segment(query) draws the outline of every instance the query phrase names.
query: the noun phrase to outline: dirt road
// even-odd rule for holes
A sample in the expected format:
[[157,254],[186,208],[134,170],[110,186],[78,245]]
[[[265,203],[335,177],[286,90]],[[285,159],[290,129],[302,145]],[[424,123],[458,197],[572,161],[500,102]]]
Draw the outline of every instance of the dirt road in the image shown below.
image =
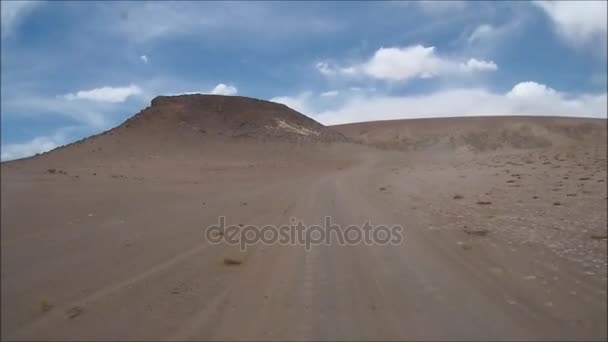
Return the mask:
[[[550,180],[535,176],[543,174],[542,164],[507,166],[530,182],[519,188],[509,188],[509,176],[487,165],[526,157],[525,153],[429,159],[416,155],[363,149],[352,158],[337,163],[300,163],[296,167],[258,166],[243,170],[199,171],[185,180],[126,175],[122,179],[82,169],[69,170],[67,175],[26,172],[13,165],[2,170],[2,339],[19,339],[258,340],[262,339],[313,340],[421,340],[606,339],[606,240],[578,236],[578,226],[560,221],[562,217],[606,231],[606,183],[581,186],[589,192],[574,202],[553,206]],[[342,227],[371,220],[373,224],[403,225],[405,238],[400,245],[313,246],[307,253],[302,246],[256,245],[243,252],[234,246],[208,244],[203,230],[222,214],[230,224],[287,224],[292,216],[311,224],[321,224],[326,214]],[[582,245],[588,259],[568,257],[550,241],[533,238],[544,230],[555,231],[552,219],[563,223],[562,233],[575,228],[573,243]],[[488,234],[474,235],[464,228],[486,229]],[[240,265],[224,265],[225,257],[242,261]],[[605,167],[590,180],[606,179]],[[492,198],[489,205],[478,204],[480,199]],[[541,199],[533,199],[529,192],[541,193]],[[573,159],[571,172],[579,172]]]

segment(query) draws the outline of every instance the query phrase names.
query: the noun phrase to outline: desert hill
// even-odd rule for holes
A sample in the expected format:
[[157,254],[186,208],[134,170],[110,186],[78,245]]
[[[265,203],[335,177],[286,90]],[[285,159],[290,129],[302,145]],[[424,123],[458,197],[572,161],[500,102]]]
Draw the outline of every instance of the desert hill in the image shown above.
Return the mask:
[[505,116],[417,119],[365,122],[332,126],[328,127],[282,104],[247,97],[193,94],[195,95],[159,96],[153,99],[150,105],[118,126],[100,134],[92,136],[24,161],[41,160],[55,165],[80,164],[84,161],[91,162],[137,160],[149,160],[163,158],[199,159],[214,155],[226,160],[247,159],[252,161],[268,158],[273,154],[293,153],[296,147],[322,145],[330,143],[354,142],[384,149],[407,151],[464,151],[479,152],[503,149],[523,149],[606,143],[607,135],[606,120],[581,118]]
[[181,137],[185,135],[194,135],[198,137],[219,139],[223,138],[234,139],[240,139],[253,138],[259,140],[299,142],[311,141],[316,142],[332,142],[345,140],[342,135],[326,127],[312,119],[282,104],[247,97],[195,94],[197,95],[159,96],[153,99],[150,106],[126,121],[114,131],[120,133],[132,130],[136,131],[145,130],[145,134],[156,133],[168,138],[175,134]]
[[476,152],[510,148],[518,149],[539,148],[577,144],[587,144],[606,143],[607,123],[605,119],[568,118],[564,117],[487,116],[489,117],[461,117],[395,120],[356,123],[332,126],[336,130],[355,141],[386,149],[409,150],[467,150]]
[[[50,159],[59,163],[77,163],[84,159],[138,159],[150,157],[202,154],[221,154],[228,153],[225,147],[236,144],[239,150],[246,150],[248,146],[265,146],[269,153],[277,146],[295,146],[348,141],[343,135],[282,104],[247,97],[193,94],[194,95],[160,96],[153,99],[150,105],[118,126],[104,132],[55,149],[47,153],[42,154],[33,159]],[[218,146],[222,146],[223,150],[218,150]]]

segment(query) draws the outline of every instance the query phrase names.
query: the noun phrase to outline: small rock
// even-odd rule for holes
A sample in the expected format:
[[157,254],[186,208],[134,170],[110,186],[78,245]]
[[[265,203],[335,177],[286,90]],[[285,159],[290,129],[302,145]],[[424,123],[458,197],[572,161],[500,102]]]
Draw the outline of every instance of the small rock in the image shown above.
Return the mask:
[[84,312],[84,309],[82,307],[76,306],[68,310],[66,313],[68,317],[68,318],[73,319],[80,315]]

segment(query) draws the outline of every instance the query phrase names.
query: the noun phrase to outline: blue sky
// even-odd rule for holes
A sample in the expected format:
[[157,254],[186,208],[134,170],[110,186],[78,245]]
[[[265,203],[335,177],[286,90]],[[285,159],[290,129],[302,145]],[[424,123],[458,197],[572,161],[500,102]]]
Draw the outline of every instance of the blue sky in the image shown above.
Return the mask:
[[1,141],[3,161],[45,151],[117,125],[149,104],[154,96],[197,92],[247,96],[282,102],[326,124],[400,118],[481,115],[562,115],[606,118],[607,68],[607,2],[464,2],[460,1],[374,2],[91,2],[51,2],[1,1],[1,27]]

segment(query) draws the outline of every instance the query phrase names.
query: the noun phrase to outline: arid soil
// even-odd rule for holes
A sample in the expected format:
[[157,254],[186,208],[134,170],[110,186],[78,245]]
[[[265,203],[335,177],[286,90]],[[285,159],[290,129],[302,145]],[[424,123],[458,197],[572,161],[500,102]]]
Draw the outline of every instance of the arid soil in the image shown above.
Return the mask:
[[[106,133],[37,157],[2,164],[1,192],[2,340],[112,340],[422,340],[603,340],[607,339],[607,174],[605,121],[560,120],[558,131],[550,131],[555,119],[536,118],[534,126],[520,136],[541,136],[545,143],[535,146],[511,144],[508,133],[498,140],[478,121],[452,120],[481,136],[471,145],[454,133],[451,146],[440,141],[414,149],[385,137],[368,146],[361,141],[360,133],[382,137],[386,123],[330,128],[284,116],[280,120],[256,121],[246,140],[224,138],[172,133],[177,129],[192,130],[192,118],[176,120],[168,113],[169,124],[139,116],[157,126],[148,136],[143,123],[124,125]],[[309,224],[321,224],[326,214],[343,227],[366,222],[404,226],[404,241],[398,245],[316,245],[308,252],[301,246],[256,244],[243,253],[236,246],[209,244],[203,230],[224,215],[229,224],[287,224],[292,216]],[[227,131],[224,121],[214,121],[213,134]],[[455,131],[445,124],[445,132]]]

